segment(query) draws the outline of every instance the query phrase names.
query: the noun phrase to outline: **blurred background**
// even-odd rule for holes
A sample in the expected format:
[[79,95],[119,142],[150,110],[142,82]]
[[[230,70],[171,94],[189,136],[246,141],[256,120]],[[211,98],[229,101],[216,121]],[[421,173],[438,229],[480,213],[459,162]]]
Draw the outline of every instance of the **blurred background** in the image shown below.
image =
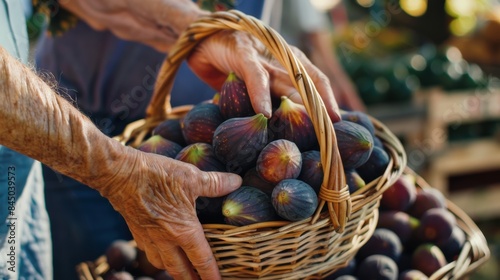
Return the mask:
[[438,189],[474,219],[487,238],[492,254],[491,260],[472,275],[470,279],[499,279],[500,225],[500,122],[500,1],[481,0],[477,1],[449,0],[312,0],[312,4],[330,14],[332,39],[331,46],[344,69],[352,81],[368,113],[385,123],[404,143],[408,156],[408,165],[420,174],[432,186]]

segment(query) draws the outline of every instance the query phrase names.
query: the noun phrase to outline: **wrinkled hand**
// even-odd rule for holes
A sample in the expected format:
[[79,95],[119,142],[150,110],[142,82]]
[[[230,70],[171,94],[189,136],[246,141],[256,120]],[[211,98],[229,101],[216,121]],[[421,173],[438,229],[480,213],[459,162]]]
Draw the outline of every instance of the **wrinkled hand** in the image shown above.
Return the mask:
[[125,219],[139,248],[145,251],[150,262],[155,266],[161,269],[165,269],[176,279],[196,279],[195,268],[202,279],[220,279],[220,274],[217,265],[200,223],[196,217],[195,201],[198,196],[215,197],[224,195],[238,188],[241,184],[241,177],[234,174],[211,172],[203,172],[192,165],[153,154],[149,154],[133,150],[132,154],[136,153],[134,163],[126,165],[127,161],[120,160],[123,164],[117,167],[117,174],[105,185],[109,186],[102,194],[107,197],[113,206]]
[[[271,116],[271,99],[270,92],[278,96],[287,96],[295,102],[302,103],[302,99],[293,85],[288,73],[280,63],[274,58],[269,57],[264,46],[249,34],[237,31],[223,31],[215,34],[202,41],[189,57],[188,62],[193,71],[205,82],[218,90],[226,78],[229,72],[233,71],[239,77],[245,81],[254,109],[257,113],[262,113],[268,117]],[[321,97],[332,120],[335,121],[339,119],[339,112],[329,80],[299,49],[291,46],[292,50],[297,58],[301,61]]]

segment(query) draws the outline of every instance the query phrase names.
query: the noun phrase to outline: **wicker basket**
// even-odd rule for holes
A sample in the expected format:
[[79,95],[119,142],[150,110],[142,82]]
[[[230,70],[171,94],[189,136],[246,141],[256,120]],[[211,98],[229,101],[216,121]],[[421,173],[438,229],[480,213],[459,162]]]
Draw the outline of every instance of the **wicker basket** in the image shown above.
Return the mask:
[[270,53],[284,66],[301,97],[314,126],[320,146],[322,164],[324,169],[324,181],[319,194],[319,205],[313,217],[297,222],[274,221],[239,227],[223,224],[204,224],[205,235],[211,247],[224,279],[258,278],[263,279],[320,279],[332,273],[352,259],[359,249],[371,236],[376,226],[378,215],[378,208],[382,193],[400,176],[406,165],[406,156],[400,141],[382,123],[372,118],[378,136],[382,141],[390,157],[390,162],[384,173],[377,179],[355,193],[350,194],[345,179],[344,171],[337,147],[336,138],[333,126],[321,99],[304,68],[291,51],[289,47],[279,34],[256,19],[236,11],[219,12],[195,22],[182,36],[163,64],[159,74],[151,102],[147,110],[145,119],[130,124],[116,139],[127,145],[138,146],[157,124],[169,118],[177,118],[182,116],[192,107],[186,106],[172,108],[169,102],[171,90],[176,72],[183,61],[199,41],[221,30],[237,30],[250,33],[262,42]]
[[[462,279],[485,263],[490,257],[490,251],[485,237],[471,218],[461,209],[450,201],[447,200],[446,207],[456,218],[458,227],[462,229],[466,236],[466,242],[456,261],[451,262],[446,265],[434,273],[429,279]],[[409,168],[406,168],[405,173],[410,174],[416,178],[416,183],[417,187],[422,189],[433,188],[424,179]]]

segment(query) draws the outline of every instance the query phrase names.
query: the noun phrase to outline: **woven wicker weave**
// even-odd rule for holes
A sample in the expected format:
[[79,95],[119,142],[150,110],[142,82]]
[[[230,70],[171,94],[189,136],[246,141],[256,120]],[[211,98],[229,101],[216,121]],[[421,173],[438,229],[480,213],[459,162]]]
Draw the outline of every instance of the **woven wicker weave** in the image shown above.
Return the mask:
[[320,97],[305,69],[279,34],[256,19],[235,11],[217,13],[193,23],[180,39],[163,64],[158,76],[153,97],[146,113],[146,118],[129,125],[123,134],[115,137],[125,145],[138,146],[155,126],[166,119],[180,117],[189,110],[190,106],[172,108],[170,104],[170,93],[177,69],[199,41],[221,30],[235,30],[247,32],[259,39],[288,72],[291,80],[301,96],[304,105],[313,123],[320,146],[321,160],[325,176],[319,195],[320,203],[313,217],[299,222],[288,222],[282,221],[268,222],[239,227],[222,224],[203,224],[205,233],[219,266],[222,276],[226,279],[256,278],[263,279],[319,279],[335,271],[352,259],[358,250],[371,236],[375,228],[378,216],[378,206],[382,194],[402,173],[406,165],[406,155],[400,142],[382,123],[372,118],[376,130],[376,134],[382,141],[390,157],[390,162],[384,174],[355,193],[349,194],[332,124]]

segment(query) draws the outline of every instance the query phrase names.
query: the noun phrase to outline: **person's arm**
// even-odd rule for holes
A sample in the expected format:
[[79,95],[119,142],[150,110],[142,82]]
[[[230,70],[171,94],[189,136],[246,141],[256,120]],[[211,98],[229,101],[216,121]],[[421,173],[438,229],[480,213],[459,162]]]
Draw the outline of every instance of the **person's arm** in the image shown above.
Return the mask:
[[234,174],[210,172],[202,172],[194,166],[159,155],[144,153],[130,147],[122,146],[119,142],[104,135],[90,121],[63,98],[55,94],[51,87],[41,80],[35,73],[8,54],[6,50],[0,47],[0,144],[38,160],[57,171],[69,176],[95,189],[110,201],[114,208],[123,215],[139,247],[146,251],[149,260],[158,268],[166,269],[177,279],[193,279],[197,278],[193,265],[203,279],[220,279],[217,265],[196,215],[195,201],[198,196],[222,196],[239,187],[242,179]]
[[[271,103],[270,92],[280,96],[290,96],[292,100],[301,103],[301,99],[293,85],[288,74],[280,64],[270,60],[266,54],[262,45],[243,32],[222,32],[203,41],[196,49],[196,58],[189,60],[189,66],[198,77],[218,91],[229,73],[234,72],[246,82],[249,92],[253,107],[257,113],[262,113],[268,117],[271,117]],[[146,44],[162,51],[168,52],[184,30],[195,20],[210,13],[201,9],[191,0],[72,0],[60,1],[61,6],[72,12],[95,28],[101,30],[109,30],[121,38]],[[333,121],[339,120],[338,106],[327,78],[323,73],[313,66],[307,57],[294,48],[319,92],[329,114]]]

